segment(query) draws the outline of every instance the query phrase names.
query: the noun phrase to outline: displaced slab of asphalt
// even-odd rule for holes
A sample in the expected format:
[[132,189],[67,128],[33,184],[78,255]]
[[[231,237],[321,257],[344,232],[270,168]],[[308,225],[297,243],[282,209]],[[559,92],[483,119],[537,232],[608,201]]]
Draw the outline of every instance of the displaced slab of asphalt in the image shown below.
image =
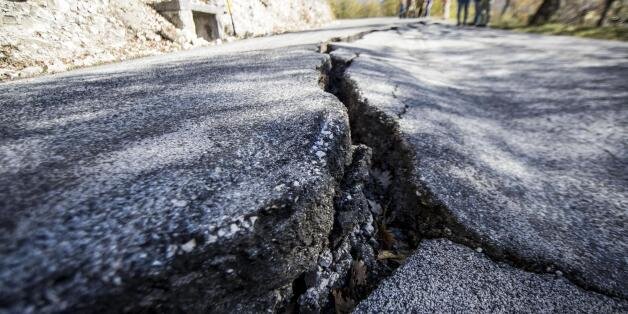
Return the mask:
[[[161,64],[146,70],[92,75],[65,76],[62,81],[46,79],[21,84],[1,85],[2,128],[0,193],[2,220],[1,299],[16,302],[9,307],[18,312],[33,304],[36,311],[89,309],[136,310],[158,304],[197,312],[209,306],[230,308],[238,304],[257,303],[253,299],[287,284],[315,263],[333,223],[332,200],[336,183],[350,157],[348,124],[344,106],[318,86],[323,56],[303,48],[245,53],[190,62]],[[103,292],[118,296],[110,299]]]
[[293,297],[292,281],[314,267],[327,242],[334,220],[334,197],[352,153],[346,109],[334,96],[321,90],[322,73],[330,65],[329,57],[318,52],[320,42],[409,21],[375,19],[338,22],[324,29],[248,40],[220,46],[125,62],[0,85],[0,254],[0,309],[13,312],[103,311],[108,312],[155,310],[192,312],[236,310],[263,311],[285,306]]
[[627,308],[625,302],[577,288],[563,277],[553,274],[536,274],[524,271],[503,263],[494,262],[472,249],[443,239],[423,241],[418,251],[392,276],[384,281],[368,299],[357,307],[354,313],[427,313],[444,312],[503,313],[507,312],[528,313],[560,313],[571,312],[594,313],[618,313],[625,312]]
[[[337,44],[332,52],[336,67],[347,68],[338,77],[342,99],[348,107],[354,141],[371,146],[375,160],[387,160],[395,177],[393,185],[405,186],[396,199],[399,220],[411,221],[425,238],[444,237],[480,250],[491,257],[529,271],[563,274],[574,286],[621,298],[628,296],[626,212],[628,205],[626,144],[628,140],[628,91],[625,80],[628,70],[628,45],[624,43],[532,35],[430,24],[368,34],[358,42]],[[505,281],[493,278],[492,267],[472,265],[490,263],[476,256],[467,260],[478,281],[487,285],[473,288],[469,282],[449,282],[443,286],[452,288],[433,296],[423,281],[413,281],[411,273],[422,274],[438,283],[452,278],[444,260],[431,263],[425,255],[436,254],[430,259],[449,259],[450,246],[439,242],[417,254],[388,287],[402,296],[404,290],[394,290],[396,284],[416,288],[417,302],[403,310],[418,310],[422,302],[437,304],[448,295],[454,300],[456,291],[468,288],[478,293],[491,283],[509,282],[516,286],[518,275]],[[383,300],[391,296],[381,288],[361,309],[384,311]],[[487,307],[507,308],[507,294],[487,295]],[[510,300],[512,308],[526,305],[531,298]],[[567,290],[547,290],[546,302]],[[531,286],[519,286],[515,291],[537,295]]]

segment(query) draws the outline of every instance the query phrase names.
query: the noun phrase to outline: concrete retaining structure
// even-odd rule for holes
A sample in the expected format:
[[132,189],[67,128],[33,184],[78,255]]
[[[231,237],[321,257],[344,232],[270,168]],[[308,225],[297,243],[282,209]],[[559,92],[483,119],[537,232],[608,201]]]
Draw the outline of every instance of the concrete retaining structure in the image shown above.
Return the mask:
[[224,33],[221,20],[221,16],[226,13],[224,5],[214,4],[195,3],[189,0],[174,0],[166,2],[152,3],[152,7],[178,28],[196,35],[209,41],[224,38]]

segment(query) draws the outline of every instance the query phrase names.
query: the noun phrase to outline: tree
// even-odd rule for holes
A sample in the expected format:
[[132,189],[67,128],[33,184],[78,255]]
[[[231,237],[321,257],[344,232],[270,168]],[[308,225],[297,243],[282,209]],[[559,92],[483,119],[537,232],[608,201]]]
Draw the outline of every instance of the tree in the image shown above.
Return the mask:
[[361,3],[356,0],[330,0],[329,3],[332,10],[336,18],[342,19],[359,17],[361,9]]
[[560,7],[560,0],[543,0],[542,4],[539,7],[535,14],[530,19],[528,23],[531,26],[535,26],[547,23],[551,18],[558,10]]
[[606,0],[601,14],[598,21],[597,22],[597,26],[599,27],[603,26],[604,22],[605,21],[608,14],[609,9],[610,9],[615,1],[616,0]]
[[511,3],[511,0],[505,0],[504,4],[501,11],[500,16],[503,16],[507,11]]
[[450,17],[450,13],[452,0],[444,0],[443,7],[443,15],[444,19],[449,19]]
[[400,1],[398,0],[383,0],[382,3],[382,12],[384,16],[394,16],[398,14],[400,5]]
[[360,15],[363,17],[373,17],[382,16],[382,10],[381,3],[377,0],[364,0],[362,4],[362,11]]

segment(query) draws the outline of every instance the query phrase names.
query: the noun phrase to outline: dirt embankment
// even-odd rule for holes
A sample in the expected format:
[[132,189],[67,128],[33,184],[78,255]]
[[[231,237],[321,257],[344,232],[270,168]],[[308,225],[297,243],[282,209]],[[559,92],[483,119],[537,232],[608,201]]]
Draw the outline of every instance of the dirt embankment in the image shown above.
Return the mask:
[[[75,68],[192,48],[198,46],[216,44],[220,42],[208,42],[188,32],[184,32],[176,28],[147,4],[154,0],[43,0],[13,1],[0,1],[0,81],[33,76],[43,73],[55,73]],[[233,1],[232,13],[238,37],[245,37],[303,29],[322,24],[331,19],[331,11],[324,0],[249,0],[245,1]],[[230,16],[226,14],[222,17],[227,34],[233,34]],[[214,0],[194,0],[218,4],[223,2]]]

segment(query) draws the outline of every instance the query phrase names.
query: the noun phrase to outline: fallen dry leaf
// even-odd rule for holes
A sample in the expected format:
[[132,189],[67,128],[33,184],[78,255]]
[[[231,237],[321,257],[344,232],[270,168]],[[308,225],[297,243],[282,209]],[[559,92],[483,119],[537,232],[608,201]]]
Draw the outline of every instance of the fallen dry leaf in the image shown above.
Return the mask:
[[396,242],[396,240],[393,234],[388,230],[384,224],[379,224],[378,233],[379,231],[380,238],[385,249],[389,249],[393,247]]
[[351,276],[351,287],[353,288],[359,286],[365,285],[366,284],[367,274],[367,268],[363,261],[357,260],[353,261],[352,265]]
[[379,252],[377,258],[378,260],[393,259],[403,259],[404,257],[396,254],[391,251],[387,250],[383,250]]
[[337,314],[347,314],[352,312],[356,305],[354,300],[353,300],[349,297],[345,297],[340,289],[333,289],[332,292],[333,298],[334,296],[335,312]]

